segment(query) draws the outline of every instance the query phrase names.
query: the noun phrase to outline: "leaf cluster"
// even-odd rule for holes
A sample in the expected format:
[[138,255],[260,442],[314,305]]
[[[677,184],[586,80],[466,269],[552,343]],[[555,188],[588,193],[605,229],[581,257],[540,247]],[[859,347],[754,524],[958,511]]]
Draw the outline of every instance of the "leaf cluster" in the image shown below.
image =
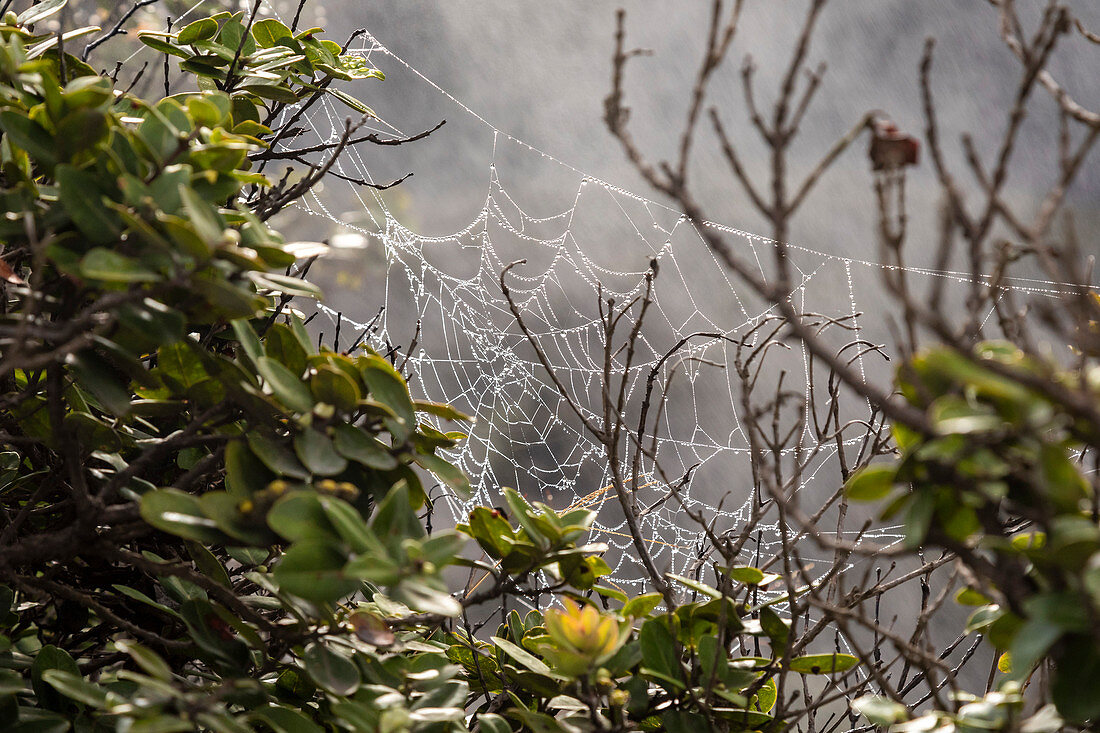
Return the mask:
[[859,500],[886,500],[882,518],[903,520],[909,547],[939,546],[955,552],[970,570],[971,586],[960,593],[958,602],[977,607],[965,630],[981,633],[1004,655],[1001,666],[1005,686],[1025,682],[1042,662],[1055,663],[1051,697],[1062,717],[1080,722],[1100,715],[1100,652],[1095,633],[1100,606],[1100,533],[1092,488],[1079,459],[1096,440],[1095,424],[1049,389],[1038,389],[1028,384],[1064,386],[1066,394],[1095,390],[1096,373],[1064,370],[1028,356],[1009,342],[984,342],[967,354],[944,346],[920,353],[899,370],[898,388],[909,404],[924,410],[934,431],[928,435],[898,424],[893,431],[900,457],[892,463],[872,464],[854,475],[846,486],[849,497]]

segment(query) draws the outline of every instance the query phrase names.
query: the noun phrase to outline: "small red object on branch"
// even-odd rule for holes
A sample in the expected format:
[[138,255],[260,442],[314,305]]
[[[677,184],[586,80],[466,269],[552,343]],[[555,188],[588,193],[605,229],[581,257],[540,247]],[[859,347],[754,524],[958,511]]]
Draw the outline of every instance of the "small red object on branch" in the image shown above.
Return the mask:
[[919,142],[915,137],[902,133],[894,123],[888,120],[876,120],[872,126],[872,135],[868,153],[872,163],[872,169],[876,171],[893,171],[903,167],[917,164],[919,157]]

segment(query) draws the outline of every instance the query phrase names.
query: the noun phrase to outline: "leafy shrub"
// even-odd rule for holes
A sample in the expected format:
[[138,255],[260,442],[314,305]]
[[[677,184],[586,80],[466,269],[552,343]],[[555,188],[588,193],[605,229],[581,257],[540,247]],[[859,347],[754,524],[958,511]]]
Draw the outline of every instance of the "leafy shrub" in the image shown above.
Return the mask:
[[[507,510],[478,508],[456,529],[427,533],[421,515],[427,500],[418,468],[433,473],[461,495],[469,491],[467,479],[440,454],[464,436],[435,429],[421,419],[467,420],[449,406],[414,400],[394,364],[367,348],[350,355],[315,345],[289,299],[320,296],[315,286],[291,274],[298,261],[323,251],[316,243],[288,243],[264,222],[324,175],[320,166],[297,184],[271,183],[253,163],[288,133],[269,125],[290,104],[308,105],[325,93],[368,115],[367,106],[329,85],[335,80],[382,77],[313,29],[296,33],[277,21],[221,12],[170,33],[143,33],[143,43],[178,59],[198,87],[151,103],[128,93],[62,48],[65,41],[30,30],[65,3],[47,2],[6,18],[0,33],[0,85],[5,307],[0,326],[3,341],[0,485],[5,517],[0,558],[0,714],[12,730],[277,730],[443,730],[478,725],[481,730],[693,727],[718,719],[725,728],[756,729],[774,724],[775,671],[842,676],[857,663],[851,655],[789,655],[787,624],[769,606],[746,603],[774,577],[744,566],[720,571],[725,590],[671,575],[697,602],[652,593],[634,598],[596,583],[609,572],[598,545],[583,544],[595,514],[585,508],[558,512],[506,490]],[[465,610],[507,596],[565,594],[565,610],[508,612],[489,641],[476,635]],[[449,591],[444,570],[456,564],[491,580],[458,599]],[[741,656],[730,651],[743,638],[771,649],[767,656]],[[463,536],[472,537],[488,560],[463,555]]]
[[1100,647],[1095,640],[1096,620],[1100,615],[1100,538],[1092,487],[1084,477],[1080,459],[1097,440],[1096,426],[1073,400],[1079,395],[1096,394],[1098,371],[1065,370],[1052,362],[1040,362],[1009,342],[984,342],[966,354],[943,346],[920,353],[898,370],[898,388],[908,403],[925,412],[935,432],[926,434],[895,424],[893,433],[900,455],[896,462],[870,465],[849,480],[847,495],[858,500],[890,499],[883,510],[883,519],[903,519],[910,548],[938,546],[952,551],[969,570],[970,586],[958,594],[958,602],[976,607],[966,631],[983,633],[1004,655],[998,664],[1009,686],[1028,680],[1042,661],[1055,663],[1051,699],[1063,717],[1082,722],[1100,715]]

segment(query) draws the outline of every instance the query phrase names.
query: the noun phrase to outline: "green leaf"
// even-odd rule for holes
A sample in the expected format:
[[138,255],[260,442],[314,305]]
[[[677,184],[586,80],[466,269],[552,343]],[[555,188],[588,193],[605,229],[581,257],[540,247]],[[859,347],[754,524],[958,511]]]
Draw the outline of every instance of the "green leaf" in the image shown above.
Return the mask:
[[57,162],[57,147],[52,135],[40,125],[25,114],[16,110],[7,109],[0,112],[0,127],[14,146],[23,150],[47,168],[52,168]]
[[197,234],[208,243],[214,243],[221,240],[225,226],[218,212],[192,188],[187,185],[180,185],[179,192],[182,201]]
[[279,45],[279,41],[293,36],[289,28],[277,20],[268,18],[259,20],[253,24],[251,32],[258,46],[262,48],[271,48]]
[[837,653],[832,654],[807,655],[794,658],[790,660],[790,669],[795,672],[803,674],[828,674],[844,672],[856,666],[859,662],[858,658],[851,655]]
[[514,534],[510,523],[496,510],[492,510],[486,507],[476,507],[470,514],[468,527],[465,529],[491,557],[499,560],[509,554],[514,544]]
[[124,585],[118,584],[112,584],[113,588],[124,595],[159,611],[169,616],[175,617],[179,616],[178,612],[164,605],[157,602],[142,592]]
[[82,234],[95,244],[105,244],[117,241],[121,234],[121,228],[117,219],[103,203],[103,198],[110,198],[103,186],[103,178],[66,164],[57,166],[55,172],[59,187],[59,201]]
[[265,465],[250,449],[244,440],[239,439],[229,442],[225,450],[226,487],[230,494],[239,500],[248,499],[266,488],[267,484],[276,477],[267,471]]
[[255,364],[260,357],[264,355],[263,346],[258,336],[247,319],[238,319],[231,323],[235,336],[241,347],[249,359]]
[[872,723],[879,726],[888,726],[905,720],[909,717],[906,707],[901,704],[885,698],[868,695],[856,699],[851,704],[852,709],[865,717]]
[[309,472],[303,468],[291,450],[284,446],[276,436],[257,431],[250,431],[246,437],[249,447],[265,466],[279,477],[304,480],[310,477]]
[[158,529],[188,539],[213,544],[219,544],[225,540],[225,536],[218,530],[216,522],[205,515],[197,498],[191,495],[176,489],[167,488],[150,491],[142,496],[140,512],[144,520]]
[[983,606],[990,603],[990,599],[980,592],[972,588],[964,587],[955,595],[955,600],[959,605],[974,606]]
[[102,405],[106,410],[119,418],[129,413],[132,393],[129,388],[129,377],[122,374],[109,362],[92,349],[86,349],[69,355],[66,359],[67,366],[80,386],[88,390]]
[[123,639],[115,642],[115,646],[121,651],[127,654],[148,674],[157,679],[167,682],[172,680],[173,674],[170,667],[158,654],[134,641]]
[[658,673],[663,679],[668,680],[683,690],[683,673],[679,658],[676,654],[677,642],[669,628],[670,620],[666,617],[656,617],[644,622],[639,633],[639,639],[644,667]]
[[219,319],[231,320],[241,318],[252,318],[266,305],[266,301],[240,286],[233,281],[224,279],[211,275],[205,275],[192,278],[191,289],[206,300]]
[[343,370],[328,364],[317,367],[316,372],[310,378],[310,388],[315,400],[331,405],[344,412],[353,411],[362,397],[358,386]]
[[422,467],[430,471],[451,488],[456,491],[461,498],[467,498],[472,495],[473,489],[468,478],[460,469],[444,459],[434,455],[416,453],[413,457],[415,462]]
[[103,111],[96,109],[78,108],[56,123],[56,135],[63,158],[67,159],[95,147],[106,140],[109,130],[107,118]]
[[1060,446],[1045,444],[1041,447],[1040,460],[1042,487],[1053,503],[1063,512],[1075,512],[1080,510],[1080,501],[1088,495],[1089,486],[1079,471],[1075,461],[1069,454],[1069,450]]
[[416,425],[415,410],[404,379],[386,360],[374,353],[361,358],[360,362],[362,376],[370,391],[372,397],[392,409],[399,419],[389,419],[385,421],[386,426],[397,442],[402,443],[408,439]]
[[191,57],[191,53],[169,42],[164,34],[153,32],[143,32],[138,34],[138,39],[147,46],[161,53],[175,56],[186,59]]
[[549,666],[544,662],[527,651],[508,640],[497,636],[492,636],[492,642],[502,651],[525,668],[533,672],[540,674],[549,675],[553,674]]
[[370,117],[376,117],[374,111],[369,107],[357,99],[340,90],[328,87],[324,90],[326,91],[352,109]]
[[506,486],[502,491],[514,519],[527,533],[531,540],[545,547],[548,544],[544,535],[533,521],[531,515],[535,512],[530,504],[516,490]]
[[896,466],[891,465],[877,464],[862,468],[850,477],[845,487],[845,491],[848,497],[855,501],[876,501],[882,499],[892,491],[897,472]]
[[360,588],[360,581],[347,578],[343,570],[347,558],[343,552],[325,540],[308,540],[295,543],[286,552],[273,573],[276,582],[285,591],[314,602],[335,602]]
[[101,247],[95,247],[82,257],[79,267],[81,275],[87,279],[113,283],[128,284],[138,282],[155,282],[162,279],[159,274],[142,266],[138,261],[120,254],[113,250]]
[[663,602],[663,598],[660,593],[650,593],[635,597],[624,604],[620,612],[624,617],[645,618]]
[[667,577],[695,591],[713,599],[717,599],[722,597],[722,593],[715,589],[707,585],[691,579],[678,575],[666,573]]
[[306,428],[294,438],[295,452],[301,462],[312,474],[320,476],[332,476],[343,472],[347,467],[347,460],[335,450],[332,440],[319,430]]
[[1028,619],[1016,634],[1010,650],[1012,662],[1012,672],[1009,677],[1016,680],[1021,680],[1025,679],[1053,645],[1063,634],[1063,630],[1057,626],[1043,619]]
[[67,0],[44,0],[24,11],[17,16],[17,24],[24,27],[35,24],[56,14],[67,4]]
[[301,278],[272,273],[250,272],[247,276],[261,289],[268,289],[290,295],[319,299],[323,297],[322,291],[315,285]]
[[358,462],[367,467],[385,471],[395,469],[399,464],[398,460],[383,443],[372,436],[362,429],[346,423],[335,426],[333,443],[336,451],[346,458]]
[[[1068,720],[1083,724],[1090,720],[1095,721],[1100,714],[1100,698],[1098,684],[1100,677],[1100,656],[1091,636],[1076,636],[1077,643],[1071,643],[1065,651],[1056,657],[1056,666],[1052,688],[1052,699],[1059,713]],[[1021,730],[1027,730],[1026,726]]]
[[218,40],[235,54],[245,58],[255,52],[256,44],[253,38],[245,32],[245,27],[239,20],[231,19],[223,25]]
[[317,685],[333,695],[344,697],[352,695],[359,686],[361,681],[358,668],[355,663],[318,642],[314,642],[306,646],[302,656],[303,666]]
[[765,713],[771,711],[778,699],[778,691],[776,682],[774,678],[769,678],[765,684],[760,688],[750,702],[750,707],[754,707],[757,710]]
[[211,18],[203,18],[187,25],[178,33],[177,42],[182,45],[189,45],[199,40],[205,40],[213,38],[217,34],[218,28],[218,22]]
[[486,733],[512,733],[511,727],[503,717],[492,713],[478,715],[478,721],[480,725],[480,729]]
[[957,434],[962,435],[995,431],[1003,427],[1004,422],[993,407],[983,403],[974,403],[954,395],[946,395],[935,400],[929,409],[929,417],[937,432],[943,435]]
[[363,517],[357,509],[347,502],[338,498],[325,496],[320,498],[321,505],[326,517],[339,536],[349,545],[353,552],[359,553],[374,552],[384,554],[385,550],[378,539],[373,534]]
[[262,721],[277,733],[325,733],[323,729],[300,712],[286,707],[281,707],[272,705],[253,711],[250,715],[250,719]]
[[43,673],[42,679],[63,695],[78,702],[97,708],[106,708],[110,702],[108,693],[97,685],[88,682],[79,675],[56,669],[51,669]]
[[292,105],[298,101],[298,96],[291,90],[281,86],[266,84],[247,84],[239,87],[239,90],[256,96],[261,98]]
[[267,522],[271,529],[293,543],[306,540],[321,540],[332,537],[335,533],[335,529],[328,520],[319,496],[312,491],[293,491],[277,500],[267,514]]
[[204,546],[195,542],[187,542],[186,546],[188,553],[201,573],[211,580],[226,588],[232,588],[232,584],[225,568],[217,557]]
[[31,665],[31,685],[36,697],[41,705],[53,709],[58,709],[61,703],[60,699],[52,686],[48,685],[44,677],[45,673],[54,670],[60,671],[79,676],[79,670],[75,662],[67,652],[53,645],[45,645],[38,652]]
[[786,648],[789,640],[790,628],[788,623],[769,607],[765,606],[760,611],[760,619],[761,627],[771,642],[775,656],[781,655]]
[[719,568],[720,571],[725,574],[732,580],[742,583],[749,586],[759,586],[766,577],[764,572],[754,567],[748,566],[734,566],[729,568]]
[[[195,716],[195,720],[206,728],[208,728],[214,733],[253,733],[253,728],[242,723],[228,713],[221,714],[207,713],[199,713]],[[189,726],[189,730],[193,729],[193,726]]]
[[314,404],[313,398],[305,384],[283,364],[269,357],[262,357],[257,360],[256,368],[276,397],[289,408],[298,412],[308,413],[312,411]]
[[663,730],[669,733],[698,733],[710,727],[708,721],[702,715],[684,710],[668,710],[660,714]]
[[450,405],[436,402],[417,400],[413,400],[414,409],[420,412],[426,412],[446,420],[458,422],[473,422],[473,418],[459,411]]
[[410,503],[408,487],[402,482],[392,488],[379,504],[371,523],[371,528],[391,552],[397,553],[407,539],[419,539],[425,536],[425,531]]

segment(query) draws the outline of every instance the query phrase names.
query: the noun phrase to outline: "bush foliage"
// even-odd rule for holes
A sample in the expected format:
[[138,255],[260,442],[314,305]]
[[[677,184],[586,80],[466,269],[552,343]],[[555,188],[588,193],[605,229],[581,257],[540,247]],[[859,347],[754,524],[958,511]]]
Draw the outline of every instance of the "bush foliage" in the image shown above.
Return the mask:
[[[295,34],[279,22],[223,13],[196,21],[174,33],[144,33],[143,43],[178,58],[198,89],[151,102],[139,99],[29,27],[64,5],[54,1],[8,17],[0,31],[0,75],[6,289],[2,485],[6,520],[0,564],[4,626],[0,708],[11,730],[122,729],[126,730],[428,730],[465,729],[471,712],[483,731],[632,727],[687,729],[713,717],[732,729],[768,726],[779,666],[807,675],[844,673],[857,663],[846,654],[787,656],[787,623],[770,608],[735,601],[774,578],[748,566],[723,569],[724,591],[684,578],[675,579],[701,599],[663,610],[659,593],[632,598],[596,582],[610,570],[584,538],[595,514],[585,509],[558,512],[506,490],[507,510],[478,508],[456,530],[425,532],[423,468],[461,494],[470,490],[465,477],[439,453],[464,437],[432,428],[422,416],[461,422],[466,418],[447,406],[414,400],[394,364],[367,348],[350,355],[315,346],[289,298],[319,296],[315,286],[288,273],[295,263],[320,251],[316,243],[287,243],[264,222],[298,192],[267,180],[250,159],[285,134],[268,126],[284,107],[328,93],[360,113],[369,108],[329,84],[334,80],[382,76],[312,29]],[[565,610],[510,612],[489,640],[456,622],[466,607],[520,592],[541,572],[553,580],[540,590],[566,596]],[[454,564],[491,578],[460,603],[449,592],[442,572]],[[730,656],[730,645],[743,635],[764,639],[767,656]],[[489,561],[462,556],[464,537],[472,537]]]
[[[669,574],[661,591],[630,597],[609,583],[601,545],[586,542],[595,514],[586,508],[558,511],[505,489],[505,507],[478,507],[456,528],[432,529],[424,479],[431,474],[462,496],[470,483],[445,455],[465,436],[432,426],[468,421],[451,407],[415,399],[394,362],[364,346],[346,354],[315,344],[291,299],[321,296],[301,275],[322,244],[285,241],[266,221],[324,177],[326,165],[274,182],[263,173],[264,152],[293,137],[294,113],[328,94],[358,115],[374,114],[337,82],[383,76],[315,29],[301,31],[244,13],[218,13],[170,33],[144,32],[140,41],[175,60],[193,83],[189,91],[143,101],[65,49],[97,29],[45,34],[34,30],[61,10],[65,0],[44,0],[0,25],[0,146],[4,298],[0,326],[0,498],[0,721],[12,731],[396,731],[781,730],[789,721],[773,715],[785,678],[827,692],[823,705],[868,688],[861,660],[832,648],[812,654],[781,610],[808,589],[752,566],[714,563],[713,583]],[[847,484],[853,499],[882,499],[896,490],[885,516],[904,518],[911,548],[938,545],[960,556],[975,580],[959,601],[979,605],[969,625],[1007,651],[1001,691],[917,725],[1011,729],[1021,707],[1020,684],[1048,655],[1060,668],[1052,694],[1063,717],[1083,721],[1096,716],[1099,530],[1074,455],[1089,440],[1071,412],[999,373],[1008,368],[1059,381],[1006,345],[989,344],[968,355],[938,350],[919,355],[899,371],[902,394],[936,426],[928,435],[896,428],[897,463],[867,466]],[[900,723],[911,713],[891,701],[865,696],[856,706],[876,724]],[[1029,730],[1057,729],[1062,720],[1047,708]],[[453,590],[455,577],[482,579],[464,594]],[[517,597],[533,598],[542,610],[514,611]],[[1021,516],[1040,531],[1014,535]],[[349,120],[335,159],[358,126]]]

